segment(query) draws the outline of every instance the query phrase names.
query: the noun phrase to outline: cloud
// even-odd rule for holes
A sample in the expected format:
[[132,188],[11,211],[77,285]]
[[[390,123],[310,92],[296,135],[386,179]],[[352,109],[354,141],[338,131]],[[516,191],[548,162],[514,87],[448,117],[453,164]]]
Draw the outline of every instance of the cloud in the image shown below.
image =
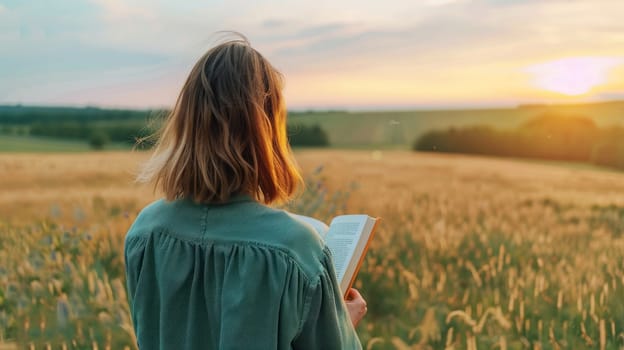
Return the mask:
[[330,23],[306,27],[301,30],[299,30],[295,36],[299,38],[312,37],[331,35],[338,33],[344,30],[348,25],[344,23],[334,22],[336,23]]
[[[298,35],[279,47],[273,54],[276,60],[281,61],[288,67],[301,67],[307,70],[327,70],[328,65],[341,70],[367,69],[371,66],[409,64],[413,66],[428,65],[437,62],[441,64],[483,62],[484,55],[492,55],[496,50],[516,42],[515,39],[522,35],[524,28],[502,27],[495,21],[484,19],[476,22],[472,16],[459,11],[455,14],[450,13],[423,18],[410,25],[371,26],[366,24],[334,25],[320,26],[332,30],[321,30],[317,27],[306,28],[298,31]],[[310,37],[310,33],[317,34]]]
[[268,19],[262,22],[262,27],[269,29],[272,29],[284,27],[288,22],[283,20],[275,19]]
[[[44,75],[51,85],[84,76],[100,79],[110,70],[123,71],[139,80],[148,79],[162,70],[182,80],[192,64],[213,42],[217,31],[230,29],[240,31],[286,75],[289,86],[321,81],[343,86],[342,100],[358,100],[367,91],[395,86],[425,95],[428,85],[439,84],[441,95],[443,85],[452,83],[469,91],[474,80],[494,82],[501,75],[521,74],[524,67],[565,57],[588,56],[616,56],[624,54],[624,22],[616,15],[624,10],[622,0],[601,0],[599,7],[594,0],[399,0],[374,1],[352,0],[327,0],[284,2],[280,0],[187,1],[183,2],[144,0],[58,0],[54,2],[36,1],[0,0],[0,44],[7,53],[0,56],[0,74],[12,84],[0,83],[0,96],[11,87],[28,92],[28,84]],[[322,99],[315,89],[303,91],[315,101]],[[121,90],[125,78],[117,74]],[[46,96],[46,91],[41,90],[39,96]]]
[[153,7],[146,6],[142,6],[139,4],[131,4],[131,2],[122,0],[89,0],[100,7],[104,12],[104,16],[106,19],[113,20],[126,19],[139,17],[142,18],[152,18],[156,17],[155,13],[151,9]]
[[430,6],[442,6],[452,4],[458,2],[462,0],[425,0],[425,5]]

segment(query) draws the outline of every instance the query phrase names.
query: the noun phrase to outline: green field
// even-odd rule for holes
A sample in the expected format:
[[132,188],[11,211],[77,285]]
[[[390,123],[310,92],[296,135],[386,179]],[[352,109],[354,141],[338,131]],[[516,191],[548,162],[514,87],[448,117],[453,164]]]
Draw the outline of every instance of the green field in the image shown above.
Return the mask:
[[[92,150],[87,141],[69,140],[28,136],[0,135],[0,152],[84,152]],[[122,143],[113,143],[105,146],[104,150],[117,150],[130,149],[129,145]]]
[[452,110],[426,111],[395,111],[361,112],[336,111],[332,112],[307,112],[291,113],[289,121],[295,123],[310,125],[319,124],[328,134],[331,145],[338,148],[352,148],[409,149],[416,138],[426,132],[436,129],[480,125],[484,125],[502,129],[512,129],[532,118],[547,113],[575,116],[583,116],[591,119],[599,126],[623,125],[624,121],[624,102],[611,102],[609,103],[557,106],[529,106],[510,109]]
[[[448,110],[376,111],[314,111],[289,113],[289,123],[311,126],[318,125],[328,134],[330,146],[334,148],[351,149],[410,149],[414,141],[423,134],[431,130],[480,125],[503,129],[513,129],[530,119],[547,113],[568,116],[581,116],[591,119],[600,127],[624,124],[624,101],[615,101],[602,103],[549,106],[545,105],[523,106],[517,108]],[[0,106],[0,127],[7,128],[18,127],[27,134],[30,123],[61,122],[87,123],[96,127],[138,127],[161,116],[164,112],[128,111],[82,108],[57,108]],[[44,139],[24,138],[6,133],[0,136],[0,152],[15,151],[83,151],[89,149],[85,142],[69,142]],[[108,149],[128,148],[128,146],[109,145]]]

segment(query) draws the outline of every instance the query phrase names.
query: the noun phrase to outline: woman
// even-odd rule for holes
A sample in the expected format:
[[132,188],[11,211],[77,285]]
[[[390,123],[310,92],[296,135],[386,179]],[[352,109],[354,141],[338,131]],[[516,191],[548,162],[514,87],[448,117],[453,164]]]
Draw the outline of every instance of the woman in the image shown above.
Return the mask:
[[162,130],[153,155],[142,170],[138,180],[152,183],[164,193],[164,199],[154,202],[142,210],[127,234],[125,245],[126,270],[132,319],[140,349],[361,349],[354,327],[366,313],[366,303],[356,290],[350,290],[347,302],[342,299],[328,249],[313,229],[301,223],[284,211],[271,208],[268,204],[283,201],[293,195],[301,181],[286,137],[286,112],[282,94],[282,76],[244,39],[235,39],[211,48],[194,66]]

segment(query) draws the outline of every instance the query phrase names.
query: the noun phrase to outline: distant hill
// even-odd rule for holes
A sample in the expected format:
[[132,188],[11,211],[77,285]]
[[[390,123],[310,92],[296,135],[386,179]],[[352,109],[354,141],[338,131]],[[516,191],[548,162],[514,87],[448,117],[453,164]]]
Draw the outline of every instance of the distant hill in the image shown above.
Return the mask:
[[444,129],[449,127],[486,126],[502,129],[515,129],[532,118],[545,114],[556,114],[583,117],[590,119],[599,127],[618,125],[624,125],[624,101],[614,101],[598,103],[570,105],[542,105],[520,106],[516,108],[500,109],[437,110],[352,112],[344,111],[318,112],[302,112],[290,114],[290,121],[305,124],[318,124],[327,131],[331,145],[336,147],[363,148],[377,147],[382,148],[408,148],[414,140],[429,131],[436,129]]
[[[498,109],[433,110],[395,111],[325,111],[289,112],[289,123],[311,126],[318,125],[327,133],[331,147],[348,148],[393,148],[408,149],[417,138],[430,130],[478,125],[506,129],[516,128],[534,117],[547,113],[578,116],[591,119],[599,127],[624,124],[624,100],[607,102],[569,105],[523,105],[516,108]],[[106,109],[93,107],[78,108],[64,107],[0,106],[0,125],[29,125],[35,123],[43,123],[67,121],[76,122],[96,122],[100,124],[124,124],[135,125],[155,116],[162,115],[162,111]]]

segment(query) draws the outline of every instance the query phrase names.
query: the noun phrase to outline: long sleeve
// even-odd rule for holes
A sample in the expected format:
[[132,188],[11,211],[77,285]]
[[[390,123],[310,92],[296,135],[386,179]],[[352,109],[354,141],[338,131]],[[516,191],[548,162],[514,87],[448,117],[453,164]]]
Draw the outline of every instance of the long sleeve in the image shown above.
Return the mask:
[[126,279],[128,294],[128,302],[130,306],[131,316],[134,328],[136,330],[137,324],[136,315],[135,317],[133,300],[135,297],[140,273],[143,262],[144,250],[144,244],[143,240],[134,237],[131,239],[127,239],[125,243],[124,251]]
[[299,336],[294,343],[294,349],[302,350],[331,349],[362,349],[361,345],[346,309],[333,266],[329,250],[325,248],[323,262],[323,271],[315,284],[311,286],[307,299],[304,322]]

